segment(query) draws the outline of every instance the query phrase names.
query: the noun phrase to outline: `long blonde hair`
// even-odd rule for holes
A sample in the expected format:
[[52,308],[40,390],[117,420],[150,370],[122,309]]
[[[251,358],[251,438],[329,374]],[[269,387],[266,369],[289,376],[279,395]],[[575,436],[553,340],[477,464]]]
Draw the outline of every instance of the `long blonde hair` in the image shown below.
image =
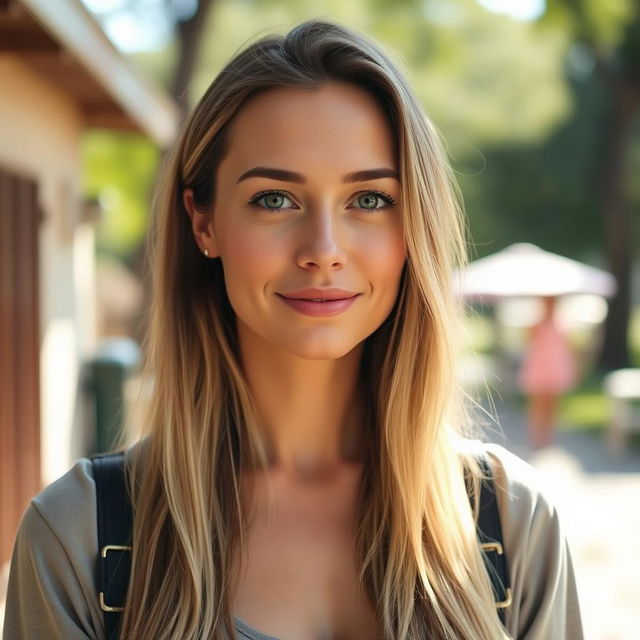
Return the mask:
[[146,421],[150,435],[135,457],[131,490],[134,507],[133,564],[121,637],[139,640],[234,638],[230,596],[233,549],[243,544],[245,495],[239,490],[242,471],[266,463],[255,408],[240,365],[234,314],[226,294],[220,260],[206,260],[197,248],[181,197],[184,187],[193,188],[197,206],[204,209],[213,201],[215,169],[226,151],[228,124],[249,97],[270,86],[316,87],[333,80],[350,82],[371,92],[385,111],[396,136],[408,257],[395,307],[386,322],[366,340],[361,370],[368,401],[372,447],[363,481],[355,545],[364,589],[374,607],[387,640],[423,639],[492,640],[508,637],[500,624],[478,543],[462,471],[470,468],[476,484],[480,473],[474,462],[457,449],[465,413],[456,383],[457,333],[461,311],[451,288],[452,268],[465,262],[464,224],[451,171],[438,136],[398,69],[375,44],[341,26],[310,20],[283,36],[266,37],[241,52],[219,73],[183,127],[163,169],[154,198],[150,248],[153,294],[144,368],[155,384]]

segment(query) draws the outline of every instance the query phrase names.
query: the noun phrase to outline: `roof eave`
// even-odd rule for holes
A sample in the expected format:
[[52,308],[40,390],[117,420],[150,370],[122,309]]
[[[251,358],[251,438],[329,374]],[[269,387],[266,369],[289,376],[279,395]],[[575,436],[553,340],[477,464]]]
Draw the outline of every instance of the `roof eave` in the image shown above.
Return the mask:
[[168,146],[175,137],[180,117],[178,108],[171,98],[148,82],[137,70],[114,46],[89,12],[79,0],[19,0],[37,21],[81,64],[112,97],[138,126],[162,147]]

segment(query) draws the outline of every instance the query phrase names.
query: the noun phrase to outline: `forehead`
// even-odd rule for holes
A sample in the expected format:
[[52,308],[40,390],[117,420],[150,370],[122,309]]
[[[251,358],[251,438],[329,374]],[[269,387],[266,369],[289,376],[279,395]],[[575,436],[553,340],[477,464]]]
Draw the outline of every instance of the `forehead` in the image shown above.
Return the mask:
[[260,93],[248,101],[236,115],[230,129],[228,154],[223,163],[237,170],[255,165],[276,166],[303,172],[331,167],[337,171],[349,171],[377,166],[396,168],[394,134],[380,105],[370,94],[357,86],[344,83],[331,82],[318,88],[274,88]]

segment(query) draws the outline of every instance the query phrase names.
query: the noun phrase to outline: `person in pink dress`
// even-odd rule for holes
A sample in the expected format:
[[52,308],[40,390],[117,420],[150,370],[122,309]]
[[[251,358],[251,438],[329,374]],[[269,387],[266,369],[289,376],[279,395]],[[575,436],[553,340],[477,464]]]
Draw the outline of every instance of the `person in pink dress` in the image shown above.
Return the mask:
[[520,386],[529,398],[529,436],[533,448],[540,448],[550,444],[554,441],[555,423],[559,397],[575,385],[577,376],[575,360],[566,336],[559,328],[554,318],[556,297],[542,297],[544,310],[541,320],[532,328],[529,346],[524,358],[519,378]]

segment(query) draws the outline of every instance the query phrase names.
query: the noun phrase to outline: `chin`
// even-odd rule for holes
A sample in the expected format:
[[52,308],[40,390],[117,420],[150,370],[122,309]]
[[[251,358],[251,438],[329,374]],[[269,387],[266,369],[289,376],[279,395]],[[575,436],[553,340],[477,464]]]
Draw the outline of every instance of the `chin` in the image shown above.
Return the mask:
[[336,360],[345,356],[353,350],[358,345],[350,345],[347,347],[339,345],[323,345],[297,344],[295,345],[283,345],[284,349],[293,355],[301,359],[318,361],[323,360]]
[[342,358],[348,354],[362,342],[362,340],[354,339],[349,340],[344,336],[289,336],[281,344],[281,348],[293,355],[299,358],[309,360],[334,360]]

